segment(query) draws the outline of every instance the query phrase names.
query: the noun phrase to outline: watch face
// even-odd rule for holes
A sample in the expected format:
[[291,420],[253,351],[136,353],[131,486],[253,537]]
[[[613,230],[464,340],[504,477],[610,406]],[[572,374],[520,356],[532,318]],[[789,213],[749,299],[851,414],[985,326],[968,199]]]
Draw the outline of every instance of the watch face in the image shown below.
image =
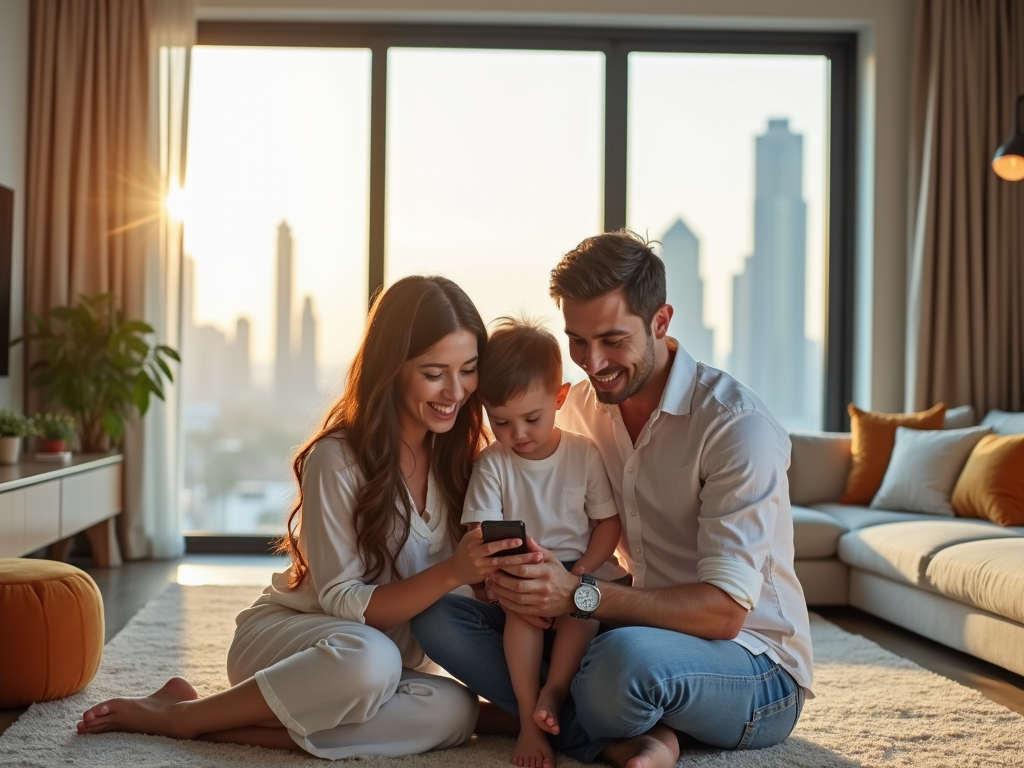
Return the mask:
[[596,588],[588,584],[581,584],[576,590],[574,594],[574,603],[581,612],[591,612],[595,610],[599,603],[599,593]]

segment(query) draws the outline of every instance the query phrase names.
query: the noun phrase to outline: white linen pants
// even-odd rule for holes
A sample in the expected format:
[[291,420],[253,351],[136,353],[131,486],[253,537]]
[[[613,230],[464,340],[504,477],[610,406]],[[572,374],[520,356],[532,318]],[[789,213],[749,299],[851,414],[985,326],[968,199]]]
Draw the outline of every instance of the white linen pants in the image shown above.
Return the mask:
[[385,634],[366,625],[321,614],[304,613],[276,604],[257,604],[241,614],[227,658],[227,674],[232,686],[254,676],[267,703],[298,745],[313,755],[335,760],[359,755],[393,757],[412,755],[460,744],[472,734],[478,711],[478,698],[454,680],[403,668],[399,649]]

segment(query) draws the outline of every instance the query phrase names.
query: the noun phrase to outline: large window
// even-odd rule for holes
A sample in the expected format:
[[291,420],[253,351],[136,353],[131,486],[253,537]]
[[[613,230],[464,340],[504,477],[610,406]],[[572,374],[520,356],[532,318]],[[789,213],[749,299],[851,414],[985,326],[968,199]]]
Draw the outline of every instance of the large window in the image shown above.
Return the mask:
[[[516,312],[540,317],[559,335],[562,320],[547,295],[548,274],[561,255],[587,236],[625,225],[660,241],[675,313],[671,331],[696,357],[732,372],[755,388],[788,428],[841,428],[850,388],[853,36],[813,34],[615,31],[595,29],[201,23],[193,60],[187,186],[185,306],[186,528],[192,532],[280,534],[291,489],[290,459],[338,388],[359,339],[371,292],[406,274],[441,273],[457,281],[475,301],[485,321]],[[567,379],[580,378],[565,353]]]

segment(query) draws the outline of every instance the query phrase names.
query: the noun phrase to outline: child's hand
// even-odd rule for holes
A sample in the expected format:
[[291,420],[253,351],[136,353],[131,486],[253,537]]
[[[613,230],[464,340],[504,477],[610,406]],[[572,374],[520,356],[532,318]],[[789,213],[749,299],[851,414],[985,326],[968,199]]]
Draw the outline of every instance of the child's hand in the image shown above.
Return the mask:
[[587,574],[588,570],[584,564],[577,562],[571,570],[571,573],[577,576],[581,576]]
[[490,556],[490,545],[483,542],[482,530],[478,528],[469,531],[463,536],[450,559],[451,566],[460,584],[476,584],[481,582],[498,568]]

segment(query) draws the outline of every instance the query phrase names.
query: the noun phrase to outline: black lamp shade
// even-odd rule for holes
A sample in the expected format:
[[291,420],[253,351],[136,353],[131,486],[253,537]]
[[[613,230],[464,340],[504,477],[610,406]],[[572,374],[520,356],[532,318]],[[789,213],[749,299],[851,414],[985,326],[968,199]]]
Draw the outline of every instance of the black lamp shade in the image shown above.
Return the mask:
[[992,168],[1000,178],[1010,181],[1019,181],[1024,179],[1024,136],[1021,132],[1021,123],[1020,114],[1021,106],[1024,101],[1024,94],[1017,99],[1014,131],[1003,145],[998,148],[992,160]]

